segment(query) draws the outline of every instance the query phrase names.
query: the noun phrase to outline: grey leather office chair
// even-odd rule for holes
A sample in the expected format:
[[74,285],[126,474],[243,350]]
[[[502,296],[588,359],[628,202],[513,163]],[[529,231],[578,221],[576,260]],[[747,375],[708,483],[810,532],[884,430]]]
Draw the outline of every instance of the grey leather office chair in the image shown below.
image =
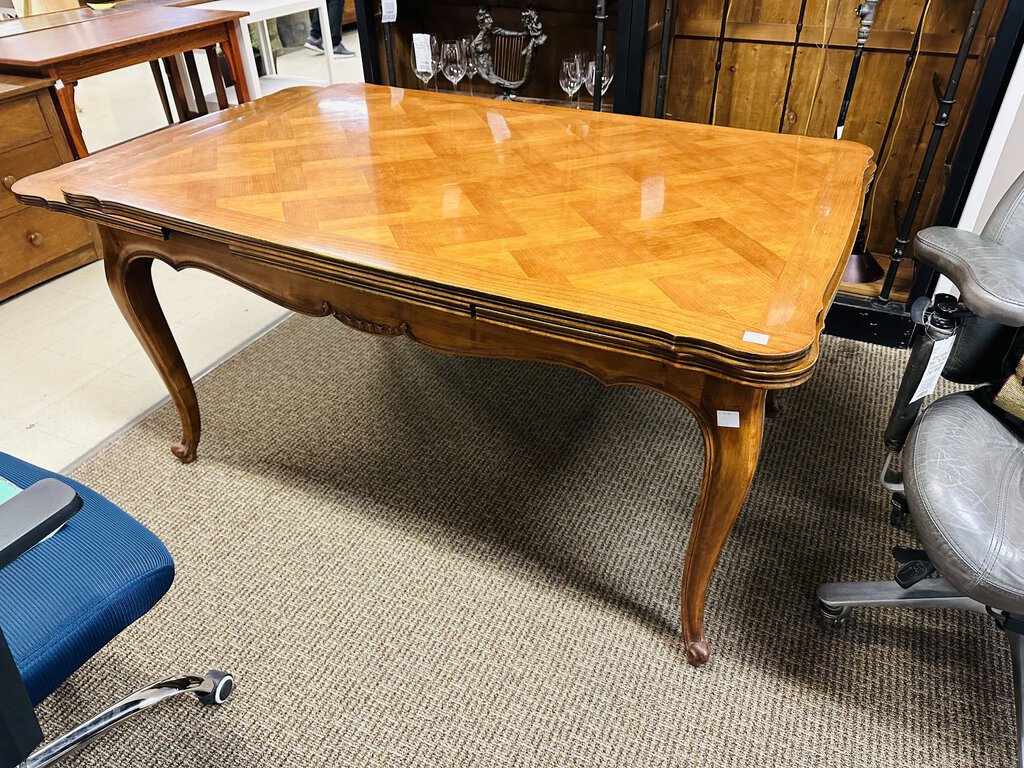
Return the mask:
[[[1024,766],[1024,494],[1024,423],[1021,419],[1024,365],[1018,366],[1024,344],[1024,175],[1020,176],[1000,202],[981,236],[944,226],[925,229],[916,236],[915,257],[947,277],[957,286],[961,298],[941,294],[913,308],[921,326],[884,437],[889,453],[883,471],[883,483],[893,491],[894,523],[909,512],[924,550],[896,548],[893,553],[900,565],[895,582],[826,583],[818,588],[819,607],[827,623],[842,624],[852,607],[960,608],[988,614],[1006,633],[1012,655],[1020,766]],[[927,376],[932,355],[952,345],[941,375],[956,382],[979,385],[973,392],[940,398],[919,415],[923,399],[919,385]],[[902,450],[902,471],[893,470],[894,456]]]

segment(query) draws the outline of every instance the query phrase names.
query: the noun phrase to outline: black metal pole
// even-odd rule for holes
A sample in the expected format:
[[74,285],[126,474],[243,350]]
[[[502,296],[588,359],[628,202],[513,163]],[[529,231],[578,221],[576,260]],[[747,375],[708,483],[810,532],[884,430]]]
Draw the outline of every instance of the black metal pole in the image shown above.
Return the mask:
[[596,45],[594,61],[594,78],[593,111],[601,111],[602,103],[603,76],[605,25],[607,19],[606,0],[597,0],[595,15],[597,29],[596,36]]
[[385,47],[389,84],[392,88],[397,86],[392,36],[392,22],[387,22],[382,24],[384,28]]
[[878,0],[867,0],[857,8],[857,14],[860,18],[857,40],[850,72],[848,78],[835,132],[835,139],[841,139],[843,134],[849,109],[859,72],[860,64],[869,35],[874,21]]
[[731,0],[724,0],[721,25],[716,58],[715,69],[712,92],[712,99],[709,119],[709,123],[714,124],[715,120],[720,76],[727,24]]
[[645,56],[644,44],[647,27],[649,0],[619,0],[618,7],[616,44],[614,53],[615,63],[615,78],[613,88],[613,104],[615,112],[621,114],[640,115],[642,111],[642,94]]
[[915,319],[922,325],[921,332],[917,335],[894,402],[884,434],[884,443],[887,450],[894,453],[901,451],[924,402],[924,398],[913,399],[931,360],[931,354],[935,344],[947,340],[958,332],[956,314],[959,308],[957,298],[944,294],[938,294],[931,310],[925,317]]
[[[654,116],[658,118],[664,118],[669,59],[671,44],[674,33],[673,25],[674,7],[674,0],[666,0],[663,24],[660,53],[658,83]],[[805,5],[808,0],[804,0]]]
[[382,84],[383,80],[379,62],[376,27],[376,18],[374,13],[375,3],[370,0],[353,0],[356,11],[356,19],[362,64],[365,83]]
[[[867,186],[865,196],[865,204],[848,268],[843,277],[843,282],[873,282],[883,276],[884,272],[879,264],[868,251],[866,242],[868,219],[870,212],[867,203],[870,199],[876,179],[872,177]],[[908,87],[911,74],[919,51],[927,9],[927,4],[921,14],[909,52],[907,56],[903,73],[877,155],[879,164],[883,162],[888,145],[893,133],[900,106]]]
[[784,99],[780,116],[778,132],[782,133],[785,126],[785,122],[794,74],[795,65],[802,33],[808,0],[802,0],[795,32],[795,37],[792,52]]
[[924,157],[917,181],[898,232],[896,242],[885,277],[881,292],[875,301],[885,305],[890,300],[891,290],[911,236],[911,232],[929,176],[937,154],[944,130],[947,126],[959,84],[985,4],[985,0],[975,0],[974,7],[960,44],[943,96],[940,100],[929,144]]

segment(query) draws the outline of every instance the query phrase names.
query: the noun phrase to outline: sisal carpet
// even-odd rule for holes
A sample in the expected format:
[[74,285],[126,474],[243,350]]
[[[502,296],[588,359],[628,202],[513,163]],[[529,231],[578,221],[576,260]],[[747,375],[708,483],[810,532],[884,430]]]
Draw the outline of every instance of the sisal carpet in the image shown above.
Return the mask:
[[205,423],[198,463],[182,467],[167,451],[178,427],[172,407],[164,407],[74,473],[130,511],[162,536],[177,559],[178,577],[167,598],[56,692],[40,709],[45,731],[51,735],[154,678],[220,666],[236,673],[239,688],[225,708],[207,709],[183,699],[147,714],[80,753],[76,766],[957,766],[1010,766],[1014,731],[1008,655],[1001,634],[982,616],[861,610],[840,634],[826,634],[817,622],[812,591],[820,580],[891,577],[887,548],[913,538],[888,526],[885,494],[879,488],[880,434],[905,354],[827,337],[816,377],[784,398],[782,414],[767,427],[760,471],[712,585],[706,623],[715,656],[702,670],[687,666],[677,643],[677,584],[703,458],[695,424],[683,409],[650,391],[603,387],[583,374],[543,365],[448,358],[407,342],[364,336],[327,320],[294,318],[213,372],[197,385]]

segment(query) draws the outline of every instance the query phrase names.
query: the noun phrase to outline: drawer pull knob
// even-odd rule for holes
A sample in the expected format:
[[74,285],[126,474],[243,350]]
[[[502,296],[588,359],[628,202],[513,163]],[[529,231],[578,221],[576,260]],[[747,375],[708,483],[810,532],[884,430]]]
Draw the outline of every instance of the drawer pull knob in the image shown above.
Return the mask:
[[31,232],[28,236],[28,241],[34,246],[38,246],[42,243],[43,237],[39,232]]
[[11,190],[17,180],[13,175],[8,175],[4,177],[2,182],[4,187],[9,190]]

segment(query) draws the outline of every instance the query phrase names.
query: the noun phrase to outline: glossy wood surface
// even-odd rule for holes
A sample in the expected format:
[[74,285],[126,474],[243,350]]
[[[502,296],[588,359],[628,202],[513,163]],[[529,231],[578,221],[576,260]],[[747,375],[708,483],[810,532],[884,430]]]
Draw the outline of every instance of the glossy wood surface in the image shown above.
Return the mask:
[[[679,619],[686,657],[693,665],[706,663],[711,651],[702,626],[707,587],[757,467],[768,389],[792,386],[811,375],[824,316],[851,246],[871,165],[870,150],[853,144],[365,86],[336,86],[325,89],[293,89],[135,141],[15,184],[19,201],[100,221],[108,283],[116,301],[168,388],[183,429],[171,451],[185,463],[196,459],[201,421],[195,390],[152,287],[151,262],[208,270],[300,313],[333,317],[351,328],[381,336],[404,336],[437,350],[460,355],[540,361],[576,368],[609,385],[645,386],[674,399],[693,414],[706,442],[704,476],[682,574]],[[744,341],[746,330],[768,335]]]
[[[67,59],[114,50],[179,33],[216,26],[246,15],[244,12],[208,11],[190,8],[152,8],[144,11],[96,17],[81,23],[64,24],[4,38],[0,46],[0,64],[12,67],[37,68]],[[0,22],[0,38],[3,32],[3,25],[9,22]]]
[[120,11],[116,5],[114,9],[102,10],[96,10],[86,7],[70,9],[39,14],[6,20],[0,23],[0,38],[87,21],[96,18],[114,13],[123,12],[123,3]]
[[[192,51],[220,45],[236,83],[236,97],[240,103],[249,100],[234,21],[246,13],[234,11],[206,11],[187,8],[146,6],[134,10],[93,16],[80,15],[71,11],[46,15],[36,29],[25,29],[21,19],[0,23],[0,67],[16,74],[33,74],[48,77],[53,84],[53,99],[59,110],[64,132],[75,156],[79,158],[89,155],[77,114],[74,91],[80,79],[137,64],[172,58],[183,52],[192,62]],[[172,88],[182,89],[185,75],[180,72],[169,72]],[[177,103],[181,120],[193,116],[184,109],[183,96]],[[221,104],[226,105],[222,84],[217,93]],[[18,34],[4,35],[5,27],[15,29]],[[214,69],[215,86],[219,77],[219,69]]]
[[[227,241],[267,244],[339,264],[426,282],[469,300],[500,296],[502,306],[532,307],[591,320],[608,332],[639,332],[668,358],[679,359],[696,349],[712,349],[737,367],[769,371],[798,364],[811,354],[849,245],[851,223],[859,214],[864,184],[871,171],[870,151],[856,144],[743,131],[349,84],[326,89],[294,89],[209,120],[209,130],[163,141],[125,163],[84,162],[61,183],[65,194],[112,213]],[[767,344],[743,340],[748,332],[767,335]]]
[[[730,0],[718,82],[716,122],[720,125],[823,136],[833,136],[854,56],[861,0]],[[886,0],[879,2],[849,110],[844,137],[881,151],[887,133],[871,214],[869,249],[886,265],[896,240],[897,225],[915,188],[936,112],[936,81],[944,87],[974,3],[961,0]],[[667,86],[666,115],[678,120],[708,122],[714,95],[715,69],[725,5],[722,0],[688,0],[676,3]],[[948,170],[966,126],[987,60],[1009,0],[988,0],[969,56],[934,169],[925,188],[914,230],[933,223],[948,181]],[[642,113],[654,114],[665,0],[650,0]],[[898,100],[900,83],[914,48],[915,31],[921,25],[920,53],[904,99]],[[902,265],[895,295],[906,298],[915,263],[909,258]],[[875,297],[880,283],[842,286],[842,290]]]
[[41,78],[24,77],[0,73],[0,102],[25,93],[34,92],[48,88],[51,84],[49,80]]

